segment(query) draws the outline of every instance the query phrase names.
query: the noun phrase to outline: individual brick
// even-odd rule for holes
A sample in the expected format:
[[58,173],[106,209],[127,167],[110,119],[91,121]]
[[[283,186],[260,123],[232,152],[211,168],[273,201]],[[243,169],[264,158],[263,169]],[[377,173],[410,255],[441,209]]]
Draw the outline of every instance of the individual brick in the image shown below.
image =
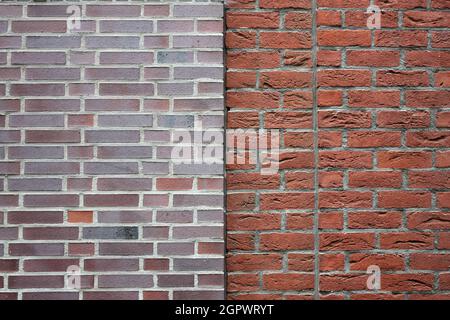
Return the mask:
[[81,36],[26,36],[26,44],[27,48],[44,49],[42,48],[57,49],[75,49],[81,47]]
[[78,259],[35,259],[31,260],[24,260],[24,270],[28,272],[65,272],[69,266],[79,264]]
[[90,17],[135,17],[140,16],[141,9],[140,6],[134,5],[88,5],[86,8],[86,15]]
[[64,244],[54,243],[35,243],[31,244],[23,243],[22,244],[18,243],[13,243],[9,245],[9,254],[12,256],[64,256]]
[[11,65],[25,65],[46,64],[66,64],[66,54],[63,52],[33,52],[27,51],[29,52],[15,52],[11,54]]
[[137,239],[138,235],[138,231],[137,227],[83,227],[83,238],[86,239]]
[[100,255],[111,256],[145,256],[153,254],[153,243],[101,243],[99,246],[99,251]]
[[99,29],[101,33],[153,33],[153,21],[139,20],[105,20],[100,22],[99,27],[101,28]]

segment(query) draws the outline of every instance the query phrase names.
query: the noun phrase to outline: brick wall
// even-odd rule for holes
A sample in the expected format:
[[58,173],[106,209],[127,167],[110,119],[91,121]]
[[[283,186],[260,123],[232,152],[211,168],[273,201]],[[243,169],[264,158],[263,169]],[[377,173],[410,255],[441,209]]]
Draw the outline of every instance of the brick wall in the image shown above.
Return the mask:
[[[318,0],[228,0],[226,20],[228,128],[256,128],[279,129],[281,133],[280,171],[276,174],[261,176],[259,167],[229,165],[227,174],[228,236],[228,291],[230,299],[416,299],[435,298],[450,299],[450,211],[449,175],[450,144],[449,91],[450,81],[449,2],[440,0],[372,1],[382,9],[382,29],[370,31],[366,25],[369,0],[340,1]],[[366,269],[372,264],[381,268],[381,290],[368,290]]]
[[[171,1],[58,1],[43,4],[26,1],[4,1],[0,3],[0,242],[0,299],[218,299],[224,297],[223,163],[179,164],[172,156],[180,134],[191,137],[198,122],[212,134],[223,134],[223,7],[220,1]],[[449,190],[450,6],[447,0],[227,0],[225,43],[228,69],[226,87],[228,129],[266,129],[280,134],[279,171],[265,175],[263,163],[227,163],[227,287],[229,299],[450,299],[450,199]],[[66,290],[64,280],[68,266],[80,266],[82,290]],[[80,5],[82,14],[81,30],[67,30],[67,5]],[[368,30],[366,8],[372,3],[381,7],[381,30]],[[381,267],[381,290],[367,288],[368,266]],[[216,140],[217,156],[222,159],[223,141]],[[250,144],[245,150],[247,158],[256,152]]]
[[[321,261],[320,290],[323,295],[330,293],[330,297],[360,299],[368,298],[411,299],[431,297],[449,299],[449,281],[450,256],[446,242],[450,232],[449,193],[448,149],[450,145],[449,113],[444,110],[450,106],[449,78],[450,56],[449,30],[450,22],[449,1],[375,1],[383,11],[381,30],[367,31],[364,12],[370,1],[350,1],[346,8],[329,1],[318,1],[318,33],[319,59],[318,63],[319,129],[335,135],[334,144],[319,151],[320,189],[319,195],[320,217],[320,245]],[[378,265],[383,272],[381,290],[377,295],[366,292],[366,277],[357,274],[365,271],[369,265]],[[328,60],[323,58],[329,50],[336,57]],[[325,175],[332,175],[332,183]]]
[[288,298],[311,297],[314,290],[314,214],[314,170],[313,93],[312,16],[310,3],[303,1],[264,1],[256,7],[254,1],[229,1],[226,18],[227,30],[226,40],[227,52],[227,88],[228,128],[263,128],[280,131],[280,171],[271,175],[262,174],[259,166],[228,165],[227,170],[227,185],[228,261],[228,291],[231,298],[280,298],[284,293]]
[[[0,299],[164,299],[223,298],[223,164],[205,166],[174,163],[171,158],[175,132],[192,130],[197,119],[204,127],[223,132],[223,62],[222,27],[223,5],[217,1],[137,1],[119,2],[91,1],[38,4],[24,1],[0,3],[0,175]],[[64,282],[65,270],[72,265],[80,266],[82,290],[66,290]],[[66,9],[70,3],[82,7],[81,30],[68,30]]]

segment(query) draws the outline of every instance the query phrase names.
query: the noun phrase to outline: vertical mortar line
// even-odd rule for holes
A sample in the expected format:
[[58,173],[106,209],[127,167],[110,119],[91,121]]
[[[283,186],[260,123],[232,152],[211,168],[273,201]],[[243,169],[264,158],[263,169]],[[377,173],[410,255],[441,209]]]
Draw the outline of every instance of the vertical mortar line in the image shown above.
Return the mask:
[[319,153],[318,140],[318,112],[317,89],[317,0],[312,0],[312,31],[312,76],[313,118],[314,162],[314,225],[313,229],[314,235],[314,299],[319,300],[319,282],[320,278],[319,265],[319,204],[318,198],[319,194],[318,191],[319,187],[318,178],[319,173],[318,170]]
[[227,148],[227,115],[226,92],[227,75],[226,42],[226,0],[222,0],[223,8],[223,16],[222,20],[223,26],[222,36],[223,34],[222,43],[223,67],[223,126],[223,136],[224,134],[223,143],[223,199],[224,197],[223,206],[223,234],[224,252],[223,270],[224,286],[223,290],[224,294],[224,299],[227,300],[227,258],[226,260],[227,252],[227,209],[227,186],[226,182]]

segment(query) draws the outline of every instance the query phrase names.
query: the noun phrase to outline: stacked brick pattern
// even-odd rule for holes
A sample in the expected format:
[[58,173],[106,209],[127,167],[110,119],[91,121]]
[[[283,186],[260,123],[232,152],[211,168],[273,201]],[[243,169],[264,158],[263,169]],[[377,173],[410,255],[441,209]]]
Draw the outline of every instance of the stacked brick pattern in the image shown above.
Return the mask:
[[[193,129],[195,120],[202,121],[203,127],[223,132],[223,4],[215,2],[175,1],[126,2],[85,1],[41,4],[29,2],[0,3],[0,142],[0,299],[218,299],[224,297],[223,264],[223,164],[204,166],[173,163],[170,158],[174,133]],[[81,266],[82,291],[65,289],[64,274],[69,265]],[[67,31],[67,7],[71,3],[82,7],[81,30]]]
[[[450,86],[449,2],[436,0],[399,1],[393,0],[371,2],[382,8],[382,29],[370,31],[366,25],[370,1],[230,0],[227,4],[227,100],[229,128],[277,128],[282,130],[280,171],[278,175],[259,177],[257,167],[229,166],[227,175],[228,203],[228,290],[230,299],[404,299],[449,298],[450,263],[449,244],[450,225],[449,198],[450,120],[449,116]],[[378,265],[382,270],[381,291],[368,290],[366,269],[371,265]]]
[[[413,299],[438,298],[449,299],[450,260],[449,247],[450,223],[449,200],[450,175],[449,171],[450,121],[448,109],[450,100],[449,85],[450,49],[450,2],[437,0],[393,1],[374,1],[382,10],[381,30],[369,31],[366,25],[368,1],[325,1],[318,1],[318,30],[317,34],[318,56],[318,131],[329,136],[327,143],[320,145],[319,157],[320,257],[320,292],[323,298],[379,299]],[[376,293],[367,289],[365,272],[370,265],[378,265],[382,270],[381,289]]]

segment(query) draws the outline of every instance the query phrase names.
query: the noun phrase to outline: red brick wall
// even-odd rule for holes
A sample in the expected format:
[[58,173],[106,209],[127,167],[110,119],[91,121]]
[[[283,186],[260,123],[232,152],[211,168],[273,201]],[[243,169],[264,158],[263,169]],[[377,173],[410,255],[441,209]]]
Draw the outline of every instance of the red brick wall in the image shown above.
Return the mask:
[[[170,1],[54,1],[45,3],[29,1],[1,1],[0,9],[0,299],[219,299],[224,297],[223,155],[218,153],[219,162],[208,166],[174,162],[171,156],[177,133],[192,134],[195,121],[202,121],[202,126],[223,137],[223,4],[218,2]],[[68,4],[81,8],[81,29],[67,30]],[[69,289],[65,282],[68,266],[80,267],[81,289]]]
[[[338,1],[334,0],[228,0],[226,19],[228,128],[254,128],[279,129],[281,133],[280,169],[277,174],[262,176],[258,166],[229,165],[227,173],[228,273],[228,294],[231,299],[257,298],[286,299],[393,299],[450,298],[450,172],[450,111],[450,2],[443,0],[373,1],[382,8],[381,30],[369,30],[366,24],[369,0]],[[367,268],[372,265],[381,267],[381,290],[375,291],[367,289]]]
[[[295,299],[450,298],[450,194],[449,190],[450,128],[450,5],[448,0],[373,0],[383,10],[381,30],[370,30],[366,27],[368,0],[228,0],[226,24],[228,129],[269,129],[280,134],[279,171],[266,175],[261,164],[227,164],[228,296],[232,299]],[[3,2],[0,10],[0,92],[0,299],[207,299],[223,297],[223,165],[176,165],[171,157],[176,132],[193,130],[195,120],[219,133],[223,131],[222,1],[194,1],[174,0],[151,2],[131,1],[82,1],[82,30],[68,33],[66,3]],[[69,265],[81,266],[82,290],[68,291],[63,280]],[[381,267],[381,290],[367,288],[368,266]],[[248,156],[256,151],[248,147]]]

